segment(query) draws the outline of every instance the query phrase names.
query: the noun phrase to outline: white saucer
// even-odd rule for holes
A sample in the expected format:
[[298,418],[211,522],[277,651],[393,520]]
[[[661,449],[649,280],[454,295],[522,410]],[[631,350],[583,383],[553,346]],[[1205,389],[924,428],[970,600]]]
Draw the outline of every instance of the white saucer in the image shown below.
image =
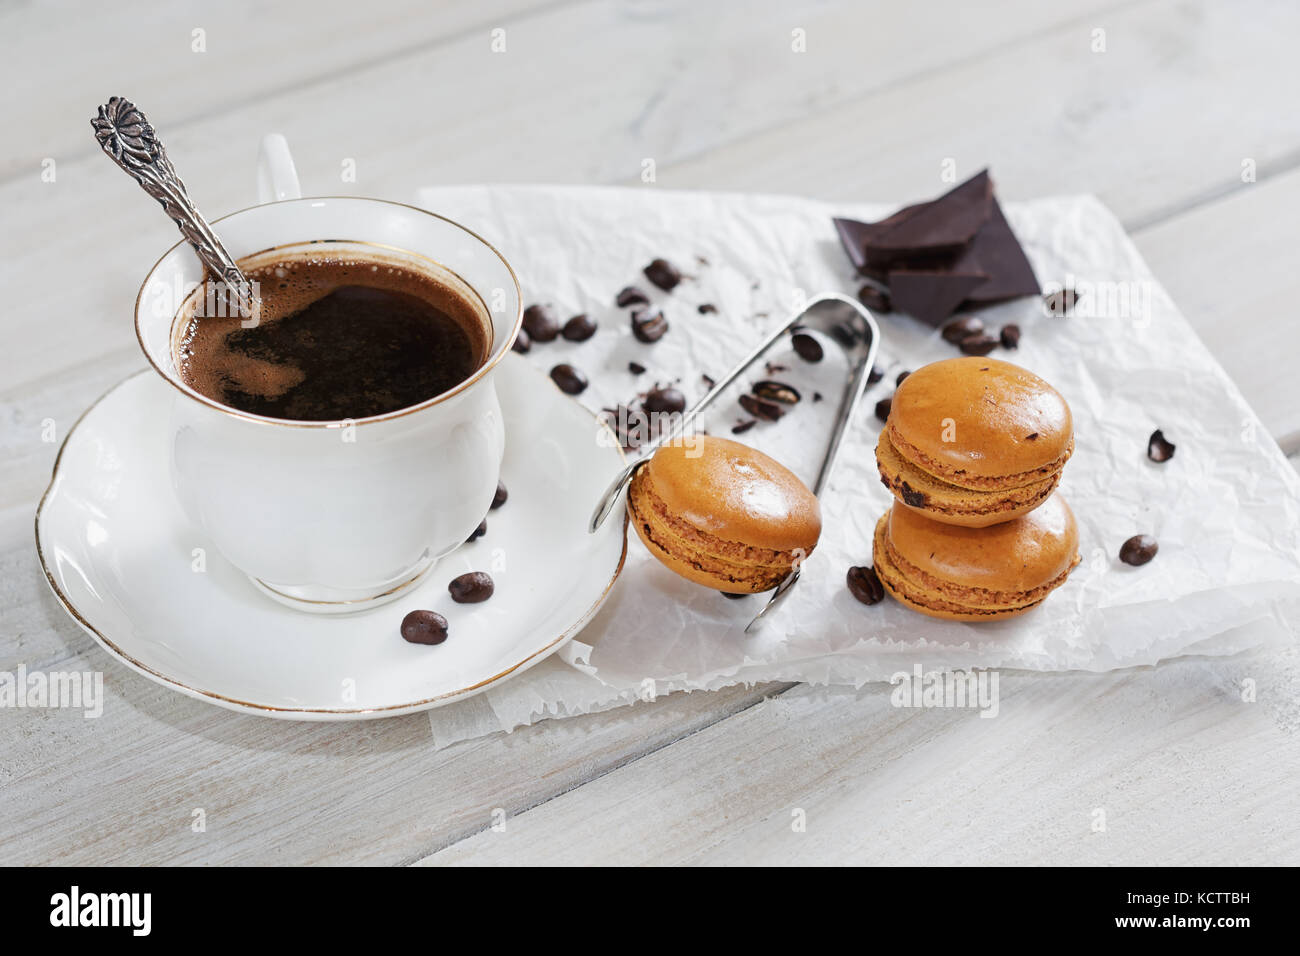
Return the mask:
[[[36,548],[50,584],[63,606],[112,656],[156,682],[230,709],[287,719],[343,720],[390,716],[428,709],[475,693],[546,658],[580,630],[606,600],[626,554],[626,522],[608,521],[595,536],[585,530],[593,506],[625,461],[605,426],[516,355],[507,355],[496,381],[508,436],[501,477],[510,492],[506,505],[488,514],[488,533],[440,560],[414,591],[389,605],[340,616],[320,617],[285,608],[261,594],[190,526],[174,500],[165,454],[171,390],[151,369],[123,381],[89,409],[66,438],[36,517]],[[437,610],[449,620],[449,639],[437,646],[407,644],[398,633],[403,616],[417,607]],[[469,570],[488,571],[496,582],[495,596],[480,605],[456,605],[446,590],[450,579]],[[206,570],[195,571],[195,549],[202,549]]]

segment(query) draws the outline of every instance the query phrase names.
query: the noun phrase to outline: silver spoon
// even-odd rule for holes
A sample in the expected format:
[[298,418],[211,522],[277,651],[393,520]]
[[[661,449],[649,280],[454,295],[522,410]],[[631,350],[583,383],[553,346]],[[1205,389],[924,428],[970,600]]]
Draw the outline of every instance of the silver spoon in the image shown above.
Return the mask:
[[[819,498],[827,483],[846,430],[865,391],[879,345],[879,330],[873,315],[856,301],[838,293],[825,293],[816,297],[799,313],[775,330],[682,416],[671,429],[642,449],[642,457],[625,467],[612,482],[596,506],[589,524],[589,532],[594,533],[608,517],[638,469],[646,464],[656,449],[677,439],[710,404],[779,340],[796,327],[819,331],[840,345],[847,355],[852,372],[843,394],[828,447],[812,490]],[[797,563],[773,592],[768,601],[746,628],[747,632],[790,592],[801,576],[801,564]]]
[[120,97],[111,97],[91,121],[96,138],[106,155],[138,182],[148,194],[157,200],[210,271],[221,280],[244,316],[255,318],[257,301],[254,286],[242,272],[213,230],[190,200],[185,187],[169,160],[163,145],[144,115],[132,102]]

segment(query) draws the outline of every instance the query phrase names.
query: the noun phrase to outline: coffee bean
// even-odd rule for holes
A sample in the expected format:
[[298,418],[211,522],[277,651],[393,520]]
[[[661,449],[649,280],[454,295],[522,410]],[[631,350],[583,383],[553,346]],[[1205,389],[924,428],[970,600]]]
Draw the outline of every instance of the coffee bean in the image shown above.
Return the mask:
[[472,543],[485,534],[487,530],[487,523],[485,517],[466,540],[466,543]]
[[494,584],[492,578],[485,572],[470,572],[454,578],[448,585],[449,594],[456,603],[480,603],[492,597],[494,590]]
[[564,324],[561,334],[567,341],[580,342],[585,341],[595,334],[598,325],[587,314],[583,313],[572,317]]
[[875,605],[884,599],[884,589],[873,567],[858,566],[849,568],[846,578],[848,588],[854,597],[860,602],[866,605]]
[[698,306],[697,310],[699,314],[713,314],[718,312],[716,306],[710,303],[703,303]]
[[800,394],[794,387],[774,380],[763,380],[754,384],[751,390],[753,394],[763,399],[789,405],[797,404],[800,400]]
[[871,370],[868,375],[868,386],[879,383],[885,377],[885,371],[883,367],[879,365],[873,365]]
[[998,339],[984,332],[962,339],[959,345],[960,351],[967,355],[976,356],[987,356],[1000,344]]
[[748,593],[735,593],[722,591],[724,592],[719,592],[725,597],[734,600],[742,599],[752,596]]
[[668,329],[668,323],[661,311],[646,308],[635,310],[631,315],[631,325],[634,336],[640,341],[647,344],[651,344],[661,339]]
[[811,363],[818,363],[823,359],[824,355],[823,347],[817,339],[806,333],[801,332],[793,334],[792,345],[796,353],[805,361]]
[[678,389],[671,387],[653,388],[646,396],[643,402],[643,409],[649,413],[682,413],[686,407],[686,398]]
[[628,363],[628,370],[634,375],[638,375],[642,374],[646,371],[646,367],[639,363],[633,361]]
[[523,327],[534,343],[544,343],[552,341],[559,335],[560,328],[559,323],[553,308],[548,305],[533,304],[526,309],[523,315]]
[[490,506],[491,510],[496,510],[503,506],[508,499],[508,492],[504,483],[499,480],[493,500]]
[[999,337],[1002,346],[1006,349],[1013,350],[1018,349],[1021,333],[1019,326],[1015,324],[1008,324],[1003,326],[1000,332]]
[[652,261],[643,271],[647,279],[653,284],[664,291],[672,291],[681,281],[682,277],[680,271],[665,259],[660,258]]
[[974,316],[960,316],[945,324],[941,331],[941,336],[947,341],[953,344],[959,344],[964,338],[984,332],[984,326],[983,321]]
[[750,419],[740,422],[731,428],[732,435],[741,435],[753,428],[757,423],[757,419]]
[[400,632],[403,639],[411,643],[427,645],[437,645],[445,641],[448,635],[448,622],[442,615],[430,610],[416,610],[407,614],[403,619],[400,626]]
[[642,304],[648,304],[650,300],[645,292],[634,286],[628,286],[621,290],[616,297],[616,304],[621,307]]
[[892,311],[891,299],[887,291],[871,284],[865,284],[858,290],[858,299],[865,307],[874,312],[886,314]]
[[896,387],[901,385],[906,378],[911,374],[909,370],[905,370],[900,372],[896,378]]
[[890,413],[892,402],[892,396],[880,399],[875,406],[875,416],[882,422],[886,422]]
[[757,418],[765,421],[774,422],[780,419],[784,413],[780,405],[774,402],[749,394],[742,394],[739,398],[740,405],[749,413]]
[[903,500],[907,505],[918,508],[922,507],[926,504],[927,498],[925,494],[914,489],[904,480],[901,487],[901,495]]
[[1144,534],[1138,534],[1125,541],[1121,547],[1119,554],[1120,559],[1125,563],[1134,566],[1144,565],[1154,558],[1158,550],[1158,543],[1154,537]]
[[1064,288],[1044,296],[1044,305],[1046,313],[1053,316],[1061,316],[1068,315],[1073,309],[1077,301],[1077,294],[1074,289]]
[[512,351],[522,354],[529,352],[531,347],[531,339],[526,330],[521,327],[518,332],[514,342],[511,344]]
[[1161,464],[1173,457],[1177,446],[1168,441],[1165,437],[1162,430],[1157,429],[1150,435],[1147,454],[1150,460]]
[[648,415],[640,409],[621,405],[614,409],[603,409],[602,418],[616,434],[621,445],[626,448],[637,448],[648,436]]
[[565,393],[571,395],[581,394],[588,387],[588,379],[581,371],[568,364],[558,364],[548,373],[557,386]]

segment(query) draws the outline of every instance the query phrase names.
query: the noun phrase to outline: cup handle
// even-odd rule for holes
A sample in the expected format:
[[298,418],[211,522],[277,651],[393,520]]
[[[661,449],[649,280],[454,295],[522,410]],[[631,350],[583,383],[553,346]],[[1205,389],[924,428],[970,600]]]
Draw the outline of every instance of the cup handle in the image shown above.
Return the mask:
[[258,201],[262,203],[301,198],[302,193],[295,165],[285,137],[281,134],[273,133],[265,136],[260,143],[258,162]]

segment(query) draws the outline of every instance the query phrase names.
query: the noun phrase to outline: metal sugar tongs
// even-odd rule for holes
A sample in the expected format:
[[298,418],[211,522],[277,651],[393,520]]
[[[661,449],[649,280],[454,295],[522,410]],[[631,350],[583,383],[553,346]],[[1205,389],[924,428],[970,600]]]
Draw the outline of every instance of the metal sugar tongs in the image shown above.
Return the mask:
[[[681,416],[673,428],[642,448],[642,456],[624,468],[606,490],[592,515],[588,531],[594,533],[613,511],[626,487],[639,468],[645,465],[659,447],[676,440],[711,403],[769,350],[779,340],[792,331],[808,330],[821,332],[843,348],[852,371],[841,400],[833,432],[812,491],[820,498],[829,478],[846,429],[866,389],[879,344],[879,328],[871,313],[851,298],[835,293],[824,293],[814,298],[804,309],[770,334],[756,348]],[[768,601],[744,630],[749,631],[795,586],[801,574],[801,563],[797,564],[773,591]]]

